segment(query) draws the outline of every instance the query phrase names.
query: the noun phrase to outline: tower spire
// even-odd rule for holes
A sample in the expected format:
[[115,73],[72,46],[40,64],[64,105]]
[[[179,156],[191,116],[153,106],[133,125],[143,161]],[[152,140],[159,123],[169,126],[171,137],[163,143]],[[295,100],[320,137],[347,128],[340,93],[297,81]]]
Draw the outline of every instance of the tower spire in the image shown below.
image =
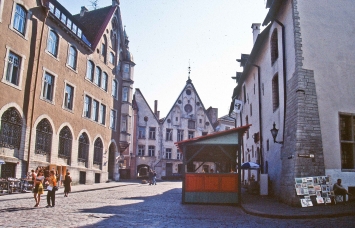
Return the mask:
[[188,81],[187,79],[186,83],[191,83],[190,74],[191,70],[190,63],[190,58],[189,60],[188,73]]

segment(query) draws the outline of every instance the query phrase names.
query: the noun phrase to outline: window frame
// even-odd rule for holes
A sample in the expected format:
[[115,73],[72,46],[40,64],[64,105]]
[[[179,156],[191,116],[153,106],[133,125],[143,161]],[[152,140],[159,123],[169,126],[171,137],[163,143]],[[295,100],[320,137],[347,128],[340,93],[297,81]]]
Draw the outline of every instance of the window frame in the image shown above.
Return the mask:
[[[63,107],[65,109],[70,111],[74,111],[74,107],[75,107],[74,103],[75,99],[75,93],[76,87],[77,86],[73,85],[65,80],[64,92]],[[71,87],[72,88],[72,92],[70,102],[66,102],[68,101],[67,98],[67,87]],[[71,107],[68,107],[68,105],[71,101]]]
[[172,159],[172,149],[170,148],[166,148],[165,151],[165,159]]
[[178,143],[179,141],[183,141],[184,139],[184,130],[182,129],[178,129],[177,132],[177,139]]
[[[47,43],[46,52],[52,56],[56,58],[58,58],[59,48],[59,43],[60,37],[58,33],[54,30],[53,29],[49,29],[47,40]],[[56,40],[53,40],[51,35],[54,34],[54,37],[56,37]],[[52,52],[53,50],[54,48],[54,53]]]
[[101,79],[102,77],[101,84],[101,88],[105,91],[107,92],[108,88],[108,74],[106,72],[102,71],[102,74]]
[[156,127],[149,127],[149,139],[155,140],[156,138]]
[[145,145],[138,145],[137,152],[137,156],[145,156]]
[[103,125],[107,124],[106,123],[106,105],[105,105],[102,103],[100,103],[99,108],[99,123]]
[[53,131],[51,124],[47,118],[44,118],[37,124],[36,129],[35,154],[40,154],[44,155],[51,154],[52,149]]
[[145,139],[146,137],[146,127],[144,126],[138,126],[138,139]]
[[274,112],[278,109],[279,109],[280,104],[279,87],[279,80],[278,73],[276,73],[272,79],[272,96],[273,112]]
[[172,141],[173,139],[173,129],[167,128],[166,129],[166,135],[165,140],[168,141]]
[[[77,48],[73,45],[69,45],[68,52],[68,54],[66,66],[75,71],[76,72],[78,67],[77,64],[78,56],[78,52]],[[73,54],[72,52],[73,50]]]
[[153,145],[148,145],[148,156],[150,157],[154,157],[155,155],[155,146]]
[[[339,113],[339,137],[340,151],[341,171],[345,172],[350,171],[354,171],[355,169],[355,113],[341,113],[343,112]],[[345,151],[346,149],[347,149],[351,151]]]
[[95,71],[94,84],[98,86],[99,87],[101,87],[102,73],[102,69],[98,66],[96,66],[95,69]]
[[[29,19],[31,15],[31,11],[29,11],[26,6],[22,4],[21,5],[19,1],[14,1],[13,5],[13,9],[12,13],[11,22],[9,28],[15,32],[19,35],[27,40],[28,40],[28,29]],[[25,14],[23,18],[23,31],[20,31],[17,27],[16,29],[15,25],[17,18],[17,6],[25,12]]]
[[110,129],[116,130],[117,118],[117,111],[113,109],[111,109],[110,112]]
[[[52,104],[55,105],[55,101],[56,89],[58,75],[57,75],[53,72],[45,68],[43,68],[42,84],[41,91],[40,99],[44,101]],[[44,92],[46,81],[46,76],[47,74],[53,77],[54,80],[52,88],[52,99],[50,100],[47,99],[44,95],[45,90]]]
[[195,132],[193,131],[188,131],[188,139],[190,139],[194,138]]
[[[90,60],[87,60],[86,76],[85,76],[87,80],[90,80],[88,81],[93,82],[94,80],[95,68],[96,70],[94,62]],[[91,66],[91,70],[90,68]]]
[[118,81],[115,79],[112,80],[111,92],[111,96],[115,98],[114,99],[118,100]]
[[122,102],[128,102],[129,92],[129,88],[127,87],[123,87],[122,90]]

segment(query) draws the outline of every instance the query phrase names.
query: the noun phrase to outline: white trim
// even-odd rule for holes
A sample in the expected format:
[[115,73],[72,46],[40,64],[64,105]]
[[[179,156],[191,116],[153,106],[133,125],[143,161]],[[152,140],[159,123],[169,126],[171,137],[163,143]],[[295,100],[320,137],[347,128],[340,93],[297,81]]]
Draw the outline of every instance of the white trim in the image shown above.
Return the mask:
[[[60,61],[59,57],[60,51],[60,44],[62,37],[57,30],[49,26],[48,25],[48,29],[46,43],[45,53],[46,53],[58,61]],[[57,34],[58,38],[57,55],[58,56],[54,56],[51,52],[48,51],[48,41],[50,37],[50,32],[52,31]]]
[[[55,94],[58,76],[58,75],[48,69],[44,67],[43,68],[43,73],[41,87],[40,99],[44,101],[53,105],[55,105]],[[52,101],[48,100],[44,97],[43,96],[43,90],[45,79],[46,72],[54,77],[54,82],[52,94]]]
[[[31,9],[23,3],[25,2],[21,0],[14,0],[13,5],[11,16],[11,20],[9,25],[9,29],[11,30],[26,40],[30,40],[28,39],[29,29],[29,25],[31,20],[30,20],[32,16],[32,12],[28,9]],[[26,13],[26,19],[24,31],[24,34],[20,33],[20,32],[13,28],[14,18],[15,18],[16,6],[18,4],[25,8],[27,12]]]
[[[75,105],[75,99],[76,85],[73,84],[66,80],[64,80],[64,87],[63,92],[64,96],[63,97],[62,108],[67,111],[73,113],[74,113]],[[72,102],[72,109],[67,109],[69,108],[65,107],[65,103],[66,95],[65,97],[66,91],[66,86],[68,85],[72,87],[73,87]]]
[[0,0],[0,23],[2,23],[2,15],[4,3],[5,0]]
[[[1,80],[3,83],[8,85],[19,90],[22,90],[22,83],[24,68],[24,63],[26,59],[26,56],[20,53],[7,45],[6,46],[6,53],[4,61],[4,70],[2,80]],[[10,52],[12,52],[17,55],[20,56],[21,60],[19,72],[18,79],[18,85],[15,85],[10,82],[9,83],[6,79],[6,75],[8,67],[8,60]]]

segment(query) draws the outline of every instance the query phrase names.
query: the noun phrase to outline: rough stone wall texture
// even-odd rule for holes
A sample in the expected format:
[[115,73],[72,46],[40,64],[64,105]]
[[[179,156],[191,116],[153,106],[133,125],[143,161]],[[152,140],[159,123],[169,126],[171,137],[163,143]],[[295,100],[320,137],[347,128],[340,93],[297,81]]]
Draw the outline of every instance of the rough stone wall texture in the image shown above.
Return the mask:
[[[285,142],[282,155],[282,170],[283,176],[280,188],[281,198],[284,202],[295,205],[299,205],[299,199],[295,194],[294,183],[294,178],[298,177],[317,176],[325,174],[324,160],[323,153],[320,123],[316,90],[314,78],[314,73],[312,70],[302,69],[302,46],[301,31],[299,21],[299,14],[297,10],[297,0],[293,1],[294,34],[295,36],[295,49],[296,55],[295,59],[296,65],[296,70],[293,76],[287,83],[286,121],[285,138]],[[303,155],[314,154],[314,158],[310,158],[298,157],[299,154]],[[287,158],[293,154],[292,160]]]

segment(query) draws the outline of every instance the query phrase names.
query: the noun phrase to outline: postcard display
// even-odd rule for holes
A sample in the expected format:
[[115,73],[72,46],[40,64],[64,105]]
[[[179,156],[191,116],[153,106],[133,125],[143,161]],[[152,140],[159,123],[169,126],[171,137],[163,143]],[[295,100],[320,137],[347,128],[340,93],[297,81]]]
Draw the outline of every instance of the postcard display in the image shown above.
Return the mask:
[[330,193],[331,185],[331,180],[330,176],[317,176],[315,177],[311,177],[295,178],[295,185],[296,193],[300,198],[300,200],[302,207],[308,207],[313,206],[312,199],[311,201],[311,196],[316,196],[316,200],[317,204],[324,204],[331,203]]

